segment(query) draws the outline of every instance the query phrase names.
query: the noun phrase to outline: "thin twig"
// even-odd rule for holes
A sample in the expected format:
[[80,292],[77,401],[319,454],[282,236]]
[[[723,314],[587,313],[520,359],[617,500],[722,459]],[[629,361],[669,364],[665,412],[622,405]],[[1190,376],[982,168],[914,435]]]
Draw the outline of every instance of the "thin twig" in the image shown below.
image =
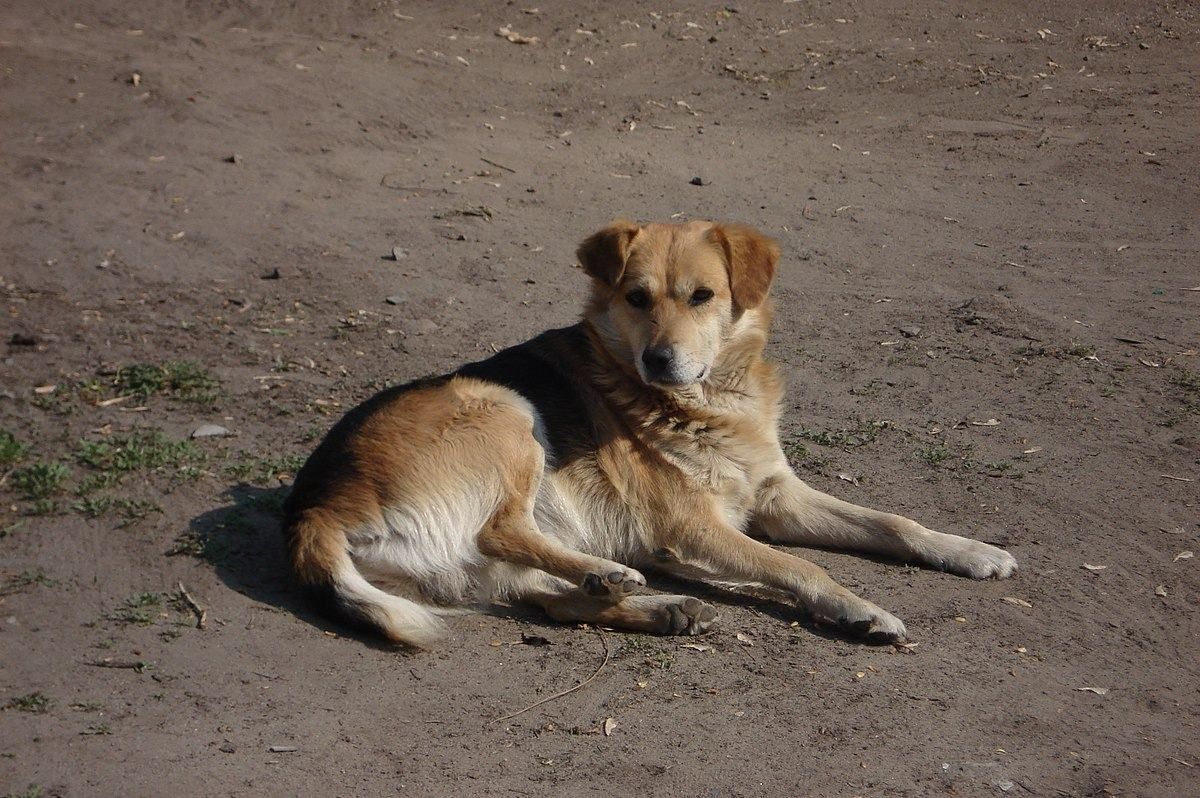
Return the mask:
[[177,587],[181,597],[191,610],[196,617],[196,628],[203,630],[206,628],[207,614],[206,610],[200,606],[186,589],[180,580]]
[[128,669],[142,672],[150,667],[151,663],[140,661],[125,661],[99,660],[84,663],[90,666],[97,667],[117,669]]
[[578,684],[517,711],[494,719],[488,723],[495,723],[510,719],[581,689],[593,681],[610,661],[610,650],[605,636],[597,628],[596,633],[604,647],[604,658],[593,674]]
[[487,158],[480,158],[483,162],[501,169],[514,174],[517,173],[515,169],[494,161]]

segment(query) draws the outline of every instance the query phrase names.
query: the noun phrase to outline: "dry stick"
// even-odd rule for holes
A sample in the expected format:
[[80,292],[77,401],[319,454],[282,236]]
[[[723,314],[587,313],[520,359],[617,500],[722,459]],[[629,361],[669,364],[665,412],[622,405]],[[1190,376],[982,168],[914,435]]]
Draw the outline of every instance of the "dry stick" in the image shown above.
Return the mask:
[[483,162],[501,169],[509,172],[515,174],[517,170],[494,161],[487,158],[480,158]]
[[563,697],[586,686],[595,679],[610,661],[610,650],[604,635],[597,628],[596,633],[601,640],[604,647],[604,658],[593,674],[583,681],[576,685],[539,701],[522,709],[494,719],[488,723],[497,723],[515,717],[545,704]]
[[196,628],[203,630],[206,624],[207,616],[206,610],[201,607],[198,604],[186,589],[181,580],[178,584],[178,591],[185,602],[193,612],[197,619]]
[[150,667],[151,663],[140,661],[122,661],[100,660],[83,663],[90,666],[117,669],[129,669],[141,672]]

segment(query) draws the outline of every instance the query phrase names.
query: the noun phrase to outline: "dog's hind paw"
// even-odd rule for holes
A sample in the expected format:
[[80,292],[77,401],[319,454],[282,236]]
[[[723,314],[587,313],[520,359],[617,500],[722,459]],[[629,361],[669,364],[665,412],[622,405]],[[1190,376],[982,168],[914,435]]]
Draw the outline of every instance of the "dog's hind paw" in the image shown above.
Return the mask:
[[711,605],[693,597],[677,595],[652,595],[650,596],[635,596],[625,600],[620,606],[628,611],[635,610],[645,614],[650,623],[649,631],[664,635],[699,635],[709,630],[718,620],[717,610]]
[[596,597],[608,597],[616,600],[620,600],[646,585],[646,579],[641,573],[633,569],[613,563],[610,568],[606,569],[601,573],[592,572],[587,574],[581,584],[582,589],[589,595]]

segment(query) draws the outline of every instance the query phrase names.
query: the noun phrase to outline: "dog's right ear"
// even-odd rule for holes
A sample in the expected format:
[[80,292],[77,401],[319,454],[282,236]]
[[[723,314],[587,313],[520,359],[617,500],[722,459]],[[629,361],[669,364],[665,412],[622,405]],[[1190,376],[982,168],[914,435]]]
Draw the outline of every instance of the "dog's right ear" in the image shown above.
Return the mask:
[[577,257],[584,270],[594,279],[610,287],[615,287],[620,280],[624,272],[631,242],[640,230],[639,226],[632,221],[621,219],[613,222],[603,229],[595,233],[582,242],[577,251]]

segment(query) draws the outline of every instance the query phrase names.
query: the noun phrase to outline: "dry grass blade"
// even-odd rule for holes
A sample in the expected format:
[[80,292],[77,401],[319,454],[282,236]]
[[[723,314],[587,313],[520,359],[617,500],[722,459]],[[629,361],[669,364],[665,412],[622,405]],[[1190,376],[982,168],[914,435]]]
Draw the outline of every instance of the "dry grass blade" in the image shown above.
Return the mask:
[[609,663],[611,656],[611,652],[607,640],[601,631],[596,630],[596,634],[600,639],[604,648],[604,658],[595,671],[587,678],[578,684],[521,709],[494,719],[488,723],[496,723],[516,717],[529,711],[581,689],[593,681]]
[[194,614],[196,618],[196,628],[202,630],[206,628],[207,613],[205,609],[200,606],[186,589],[181,580],[177,585],[177,589],[181,598]]

